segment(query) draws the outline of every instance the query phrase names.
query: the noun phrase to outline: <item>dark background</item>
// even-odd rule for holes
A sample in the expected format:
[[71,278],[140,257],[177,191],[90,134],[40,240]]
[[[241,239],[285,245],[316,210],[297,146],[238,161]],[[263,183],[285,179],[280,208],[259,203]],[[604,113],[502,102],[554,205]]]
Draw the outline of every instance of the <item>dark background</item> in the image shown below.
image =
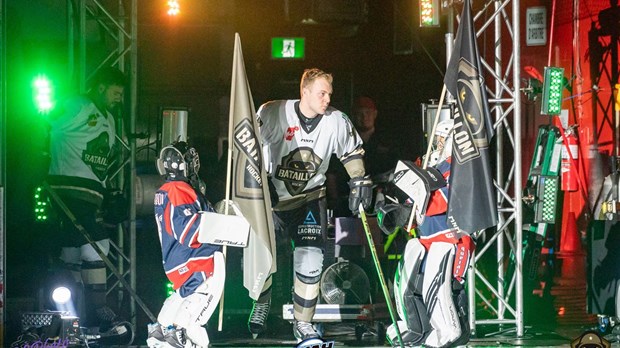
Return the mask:
[[[234,38],[235,31],[240,34],[247,74],[256,108],[268,99],[299,98],[299,78],[305,68],[318,67],[334,75],[333,106],[349,114],[353,96],[364,94],[374,98],[379,110],[378,127],[389,134],[404,159],[415,159],[425,151],[421,126],[420,103],[439,98],[445,66],[445,15],[440,28],[418,28],[417,1],[369,1],[197,0],[181,0],[181,16],[173,19],[165,15],[165,0],[143,0],[138,2],[138,94],[137,131],[148,135],[147,139],[138,140],[138,172],[153,173],[157,150],[155,144],[161,107],[189,107],[189,138],[199,151],[206,181],[214,202],[220,198],[223,183],[218,162],[218,138],[226,136]],[[41,183],[47,170],[47,128],[44,116],[35,113],[31,97],[30,80],[38,73],[46,73],[56,81],[60,97],[71,89],[72,83],[68,71],[66,28],[67,23],[66,0],[9,0],[7,4],[7,169],[7,280],[6,285],[8,320],[14,322],[18,311],[34,307],[41,276],[49,267],[57,252],[54,230],[51,226],[34,223],[33,214],[33,189]],[[138,222],[137,251],[138,293],[154,313],[158,311],[164,296],[164,278],[156,233],[151,216],[140,216]],[[275,60],[271,58],[271,37],[304,37],[306,51],[304,60]],[[93,62],[116,44],[89,21],[88,60]],[[367,14],[350,16],[350,9],[358,9],[360,4],[367,4]],[[319,24],[302,24],[301,20],[310,16],[322,20]],[[246,306],[249,301],[236,304],[231,296],[226,304],[233,308]],[[229,269],[240,263],[228,262]]]

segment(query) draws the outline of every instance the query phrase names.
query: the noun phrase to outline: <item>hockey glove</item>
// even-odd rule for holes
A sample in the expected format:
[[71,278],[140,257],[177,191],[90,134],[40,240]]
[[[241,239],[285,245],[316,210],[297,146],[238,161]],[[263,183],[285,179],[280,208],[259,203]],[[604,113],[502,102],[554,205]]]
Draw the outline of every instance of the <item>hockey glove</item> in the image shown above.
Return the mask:
[[358,213],[360,204],[361,202],[365,210],[371,206],[373,197],[372,186],[373,184],[371,179],[367,176],[368,177],[360,177],[352,178],[349,182],[350,191],[349,198],[349,209],[352,211],[354,215]]
[[111,224],[118,224],[127,220],[129,217],[128,210],[129,212],[129,205],[127,200],[124,196],[122,191],[118,190],[112,190],[107,192],[104,196],[104,200],[101,208],[103,216],[104,222]]
[[383,206],[378,209],[377,216],[378,225],[380,228],[386,235],[390,235],[398,231],[399,228],[403,228],[408,222],[409,217],[411,213],[412,206],[408,206],[397,204],[390,203]]
[[279,202],[279,198],[277,190],[270,177],[268,177],[268,186],[270,197],[271,206],[272,208],[276,206]]

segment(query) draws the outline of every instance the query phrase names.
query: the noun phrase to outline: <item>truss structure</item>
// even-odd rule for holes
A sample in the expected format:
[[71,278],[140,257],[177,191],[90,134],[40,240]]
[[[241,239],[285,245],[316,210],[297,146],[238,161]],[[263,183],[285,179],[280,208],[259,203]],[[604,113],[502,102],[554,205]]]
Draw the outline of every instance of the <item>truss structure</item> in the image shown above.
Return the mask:
[[[468,277],[469,315],[472,334],[479,325],[497,325],[503,330],[515,330],[516,336],[524,336],[523,307],[523,276],[522,272],[523,238],[522,203],[521,124],[520,57],[520,0],[488,0],[482,5],[476,0],[473,8],[482,8],[474,16],[481,62],[487,93],[496,133],[495,181],[499,222],[496,230],[489,230],[478,236],[478,247]],[[477,309],[486,308],[486,313],[482,314]],[[493,265],[493,267],[482,267],[482,265]]]
[[[118,302],[123,304],[125,293],[129,293],[129,314],[132,324],[136,326],[136,302],[153,322],[154,316],[135,293],[136,283],[136,204],[135,199],[136,157],[135,124],[137,105],[137,0],[67,0],[67,7],[69,23],[68,37],[69,47],[69,76],[73,76],[79,87],[80,91],[85,92],[88,80],[102,67],[111,66],[117,67],[129,77],[129,84],[126,90],[126,99],[131,104],[124,108],[129,114],[123,116],[123,121],[117,121],[117,139],[122,145],[122,152],[116,160],[120,162],[119,170],[112,174],[112,179],[118,189],[126,193],[129,203],[129,223],[117,224],[117,238],[113,239],[109,256],[115,263],[118,273],[123,276],[124,282],[113,276],[108,278],[109,291],[117,291]],[[98,55],[91,53],[92,43],[96,43]],[[125,289],[127,283],[131,289]]]

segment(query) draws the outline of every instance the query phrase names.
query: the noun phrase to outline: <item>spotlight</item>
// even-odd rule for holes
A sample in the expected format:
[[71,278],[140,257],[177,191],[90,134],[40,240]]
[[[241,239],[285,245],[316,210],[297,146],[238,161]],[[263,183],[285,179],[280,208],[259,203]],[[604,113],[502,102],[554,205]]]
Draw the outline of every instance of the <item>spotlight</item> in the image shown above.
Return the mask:
[[52,293],[52,298],[54,302],[58,305],[63,305],[67,303],[71,300],[71,291],[69,288],[62,286],[58,286],[60,287],[55,288]]

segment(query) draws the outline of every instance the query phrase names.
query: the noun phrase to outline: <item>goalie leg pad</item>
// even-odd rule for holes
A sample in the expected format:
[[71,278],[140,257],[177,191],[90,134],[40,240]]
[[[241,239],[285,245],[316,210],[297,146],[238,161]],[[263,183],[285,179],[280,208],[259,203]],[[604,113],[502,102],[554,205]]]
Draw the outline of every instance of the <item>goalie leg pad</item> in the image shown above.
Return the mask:
[[469,324],[468,311],[468,300],[464,285],[457,280],[453,278],[453,294],[454,302],[456,306],[459,318],[459,322],[461,326],[461,333],[459,337],[451,344],[454,346],[465,345],[469,342],[470,338],[471,329]]
[[222,294],[225,280],[225,267],[224,256],[221,252],[214,253],[214,267],[213,274],[204,283],[199,286],[193,294],[183,298],[176,292],[165,301],[157,319],[163,326],[175,325],[186,329],[187,335],[191,341],[201,346],[207,347],[209,343],[207,332],[202,326],[207,323],[218,304]]
[[399,263],[394,282],[394,291],[396,306],[399,316],[406,323],[408,334],[408,341],[413,344],[419,343],[424,340],[430,331],[431,327],[427,312],[422,295],[424,275],[421,270],[425,255],[425,249],[418,239],[411,239],[407,244],[401,262]]
[[[407,325],[404,321],[397,321],[398,327],[403,344],[408,347],[416,345],[420,341],[415,334],[408,330]],[[400,347],[400,344],[398,340],[398,336],[394,324],[391,324],[386,330],[386,337],[388,341],[392,347]]]
[[461,336],[462,330],[456,305],[455,305],[452,291],[453,277],[453,268],[456,245],[444,242],[436,242],[431,244],[426,261],[423,285],[423,296],[430,319],[430,323],[433,329],[425,340],[425,345],[433,347],[443,347],[456,340]]

